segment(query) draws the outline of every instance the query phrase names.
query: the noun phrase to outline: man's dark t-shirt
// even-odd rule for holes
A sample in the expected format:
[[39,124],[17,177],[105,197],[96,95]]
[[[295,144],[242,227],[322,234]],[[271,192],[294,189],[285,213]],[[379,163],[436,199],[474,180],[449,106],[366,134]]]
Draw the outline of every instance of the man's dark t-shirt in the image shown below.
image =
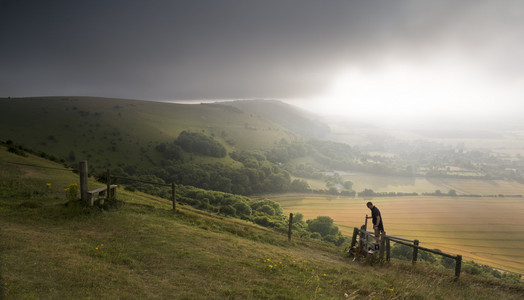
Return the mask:
[[379,209],[375,206],[374,206],[372,210],[372,216],[373,224],[375,225],[377,221],[377,217],[380,216],[380,225],[379,223],[378,227],[380,231],[384,231],[383,220],[380,213]]

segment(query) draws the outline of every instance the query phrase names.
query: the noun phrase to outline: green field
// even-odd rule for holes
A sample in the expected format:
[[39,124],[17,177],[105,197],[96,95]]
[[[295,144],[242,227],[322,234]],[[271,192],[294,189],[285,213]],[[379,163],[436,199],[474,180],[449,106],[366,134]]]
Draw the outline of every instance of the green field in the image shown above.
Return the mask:
[[436,248],[451,254],[461,254],[467,260],[473,260],[478,263],[485,264],[498,268],[524,274],[524,198],[502,198],[484,197],[480,198],[419,196],[409,197],[398,197],[367,199],[320,195],[285,194],[268,197],[279,202],[286,213],[297,212],[303,213],[306,219],[312,219],[318,216],[331,216],[344,234],[351,235],[354,227],[360,227],[364,222],[365,215],[371,213],[364,204],[368,201],[372,201],[382,212],[387,233],[393,235],[407,238],[420,240],[422,246],[430,248]]

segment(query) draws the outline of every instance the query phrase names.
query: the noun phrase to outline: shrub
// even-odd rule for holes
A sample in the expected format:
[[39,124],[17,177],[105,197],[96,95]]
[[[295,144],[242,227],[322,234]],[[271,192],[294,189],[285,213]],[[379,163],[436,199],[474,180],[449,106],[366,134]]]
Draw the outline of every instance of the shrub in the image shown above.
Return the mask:
[[65,189],[66,195],[66,197],[68,201],[73,201],[78,200],[78,196],[79,190],[78,184],[71,184]]
[[253,219],[253,221],[257,224],[266,227],[273,227],[277,224],[272,220],[270,219],[266,216],[258,216]]
[[274,208],[268,205],[264,205],[257,209],[257,211],[264,213],[268,215],[273,216],[275,215],[275,211]]
[[195,133],[186,131],[182,131],[175,142],[175,144],[180,146],[183,149],[188,152],[196,153],[208,156],[219,157],[225,157],[227,153],[225,147],[211,137],[209,137],[201,133]]
[[252,210],[250,206],[246,203],[243,201],[237,201],[233,206],[236,210],[237,214],[240,216],[249,216],[252,214]]
[[236,214],[236,210],[233,206],[229,205],[223,205],[222,207],[221,205],[219,212],[223,214],[231,216],[235,216]]
[[320,216],[315,219],[308,222],[308,230],[312,232],[316,232],[318,233],[323,237],[324,237],[331,234],[332,235],[336,235],[340,232],[339,231],[337,226],[333,225],[333,221],[334,222],[332,218],[328,216]]

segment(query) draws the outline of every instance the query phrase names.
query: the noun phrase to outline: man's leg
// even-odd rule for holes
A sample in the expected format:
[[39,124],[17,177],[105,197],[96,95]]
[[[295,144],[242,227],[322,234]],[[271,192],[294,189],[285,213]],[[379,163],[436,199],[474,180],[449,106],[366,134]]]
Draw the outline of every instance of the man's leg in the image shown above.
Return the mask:
[[379,249],[380,239],[380,229],[378,227],[374,227],[375,235],[375,236],[377,239],[375,242],[375,249],[373,250],[377,250]]

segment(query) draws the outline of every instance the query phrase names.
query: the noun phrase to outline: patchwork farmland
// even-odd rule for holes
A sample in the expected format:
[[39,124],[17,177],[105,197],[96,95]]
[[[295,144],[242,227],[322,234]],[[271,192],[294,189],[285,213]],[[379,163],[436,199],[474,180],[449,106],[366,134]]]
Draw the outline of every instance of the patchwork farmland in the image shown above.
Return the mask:
[[443,251],[452,254],[460,254],[467,260],[518,273],[524,274],[524,204],[524,199],[516,197],[477,197],[473,198],[463,197],[446,197],[424,196],[376,198],[370,199],[323,195],[300,194],[270,195],[271,199],[279,202],[286,213],[302,213],[306,219],[312,219],[318,216],[331,216],[344,234],[351,235],[354,227],[360,227],[364,222],[365,215],[371,213],[364,204],[371,200],[382,212],[387,234],[419,240],[422,246]]

